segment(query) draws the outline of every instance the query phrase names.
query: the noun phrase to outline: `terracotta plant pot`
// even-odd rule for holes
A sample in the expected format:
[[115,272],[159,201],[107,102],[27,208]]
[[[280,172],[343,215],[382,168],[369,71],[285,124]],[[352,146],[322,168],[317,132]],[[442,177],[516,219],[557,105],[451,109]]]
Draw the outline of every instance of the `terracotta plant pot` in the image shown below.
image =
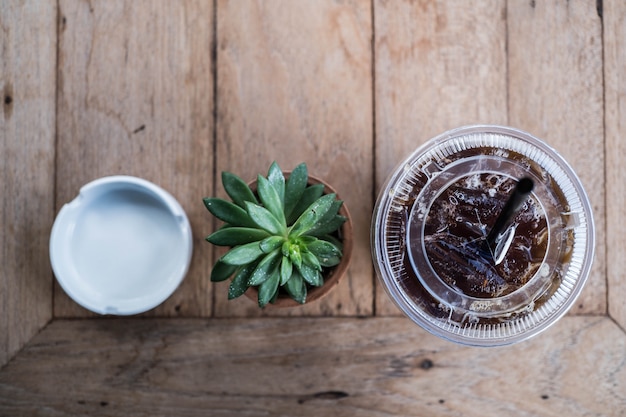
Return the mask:
[[[339,230],[339,238],[343,244],[341,260],[339,264],[331,268],[327,268],[323,273],[324,283],[321,287],[308,287],[306,300],[305,304],[301,304],[296,301],[286,294],[280,293],[275,302],[266,304],[266,308],[272,308],[293,307],[306,305],[322,298],[330,292],[347,272],[352,257],[353,241],[352,219],[344,201],[338,213],[346,218],[346,221]],[[328,183],[316,177],[309,175],[308,180],[308,185],[324,184],[324,195],[334,193],[337,195],[337,199],[341,200],[335,189],[331,187]],[[251,287],[246,291],[245,295],[256,303],[258,300],[258,287]],[[255,180],[248,183],[253,192],[256,192],[257,181]],[[287,180],[291,171],[282,172]]]

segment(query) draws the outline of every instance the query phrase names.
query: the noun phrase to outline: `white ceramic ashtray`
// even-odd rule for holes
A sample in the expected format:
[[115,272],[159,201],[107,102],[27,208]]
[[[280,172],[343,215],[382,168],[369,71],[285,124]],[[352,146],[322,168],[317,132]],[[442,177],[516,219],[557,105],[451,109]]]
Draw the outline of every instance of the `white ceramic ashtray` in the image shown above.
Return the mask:
[[192,236],[189,221],[183,209],[173,196],[151,182],[131,176],[111,176],[98,179],[82,187],[78,196],[60,210],[52,229],[50,241],[50,255],[53,271],[60,285],[71,298],[83,307],[100,314],[127,315],[136,314],[152,309],[168,298],[176,289],[187,273],[192,253]]

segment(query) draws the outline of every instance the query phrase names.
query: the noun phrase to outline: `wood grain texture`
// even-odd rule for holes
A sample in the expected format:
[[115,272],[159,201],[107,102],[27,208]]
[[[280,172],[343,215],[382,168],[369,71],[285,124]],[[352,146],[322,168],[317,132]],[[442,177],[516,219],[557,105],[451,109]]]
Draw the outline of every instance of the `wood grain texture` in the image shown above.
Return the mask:
[[[382,184],[395,167],[420,145],[432,137],[453,128],[469,124],[507,124],[506,81],[506,45],[505,2],[466,1],[462,2],[375,0],[374,5],[375,29],[376,159],[376,191],[380,190]],[[376,315],[400,314],[378,284],[376,296]]]
[[54,199],[54,169],[57,6],[55,1],[26,1],[20,2],[0,1],[0,100],[0,185],[0,228],[2,235],[0,242],[0,367],[52,317],[52,276],[49,264],[47,237],[53,221]]
[[604,144],[603,109],[602,44],[602,22],[596,10],[596,2],[578,1],[531,2],[523,0],[508,2],[509,100],[509,119],[511,126],[525,130],[549,143],[570,163],[581,179],[591,201],[596,227],[596,250],[593,268],[587,285],[572,312],[584,314],[606,314],[606,264]]
[[[203,197],[213,192],[213,81],[211,69],[211,47],[213,28],[212,2],[199,0],[176,1],[118,0],[103,2],[61,0],[60,5],[60,40],[59,63],[57,208],[74,199],[82,185],[99,177],[118,174],[134,175],[156,183],[176,197],[188,214],[194,234],[194,253],[189,273],[181,286],[170,299],[149,314],[154,315],[208,316],[211,312],[211,289],[207,277],[212,255],[201,243],[205,235],[200,232],[209,225],[202,202]],[[83,317],[89,313],[70,300],[57,284],[55,295],[55,317]]]
[[150,416],[290,416],[491,416],[626,416],[626,365],[623,354],[626,347],[626,335],[607,317],[566,317],[547,332],[521,344],[496,350],[460,347],[429,335],[404,318],[374,318],[361,319],[339,318],[94,320],[54,321],[0,372],[0,414],[14,416],[119,415]]
[[623,166],[626,155],[626,147],[623,136],[626,131],[626,51],[624,47],[624,39],[626,39],[626,3],[614,1],[606,1],[603,9],[604,30],[605,119],[606,137],[606,174],[607,216],[606,223],[611,227],[607,227],[607,265],[609,314],[626,329],[626,282],[623,275],[626,270],[626,228],[624,220],[626,216],[626,171]]
[[[369,252],[369,225],[372,208],[372,143],[373,139],[371,45],[371,7],[369,2],[353,0],[341,1],[315,0],[301,1],[281,0],[244,2],[221,0],[217,3],[217,29],[218,33],[217,70],[218,87],[217,96],[217,172],[230,171],[247,180],[255,179],[258,173],[265,174],[274,159],[286,171],[305,161],[311,174],[325,180],[335,188],[350,210],[354,222],[355,243],[352,261],[348,274],[331,294],[318,302],[292,309],[267,309],[261,312],[255,303],[245,298],[227,301],[228,283],[217,283],[215,289],[215,315],[222,316],[290,315],[371,315],[373,302],[373,275]],[[218,187],[220,197],[225,195],[220,183]]]

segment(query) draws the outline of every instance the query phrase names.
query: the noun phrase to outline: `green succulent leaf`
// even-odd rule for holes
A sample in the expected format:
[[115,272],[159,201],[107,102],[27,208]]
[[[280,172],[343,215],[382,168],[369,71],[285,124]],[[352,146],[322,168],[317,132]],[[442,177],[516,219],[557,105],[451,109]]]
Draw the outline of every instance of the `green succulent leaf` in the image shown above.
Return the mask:
[[289,241],[287,240],[285,240],[285,241],[283,244],[281,249],[283,256],[288,257],[289,257],[290,253],[290,249],[291,245]]
[[310,252],[308,251],[304,251],[306,252],[302,252],[302,259],[304,264],[316,270],[321,272],[322,268],[320,263],[316,256]]
[[283,243],[285,242],[285,238],[278,236],[271,236],[264,239],[260,242],[260,246],[261,250],[265,253],[269,253],[277,249],[282,247]]
[[248,213],[240,207],[230,202],[219,198],[212,197],[210,198],[204,198],[203,201],[207,209],[216,217],[224,222],[234,226],[247,227],[257,227],[257,226]]
[[225,190],[235,204],[245,209],[245,202],[248,201],[254,203],[258,202],[252,191],[246,183],[238,176],[229,172],[222,172],[222,183]]
[[306,188],[308,181],[308,171],[305,163],[301,163],[292,171],[286,183],[284,202],[284,207],[285,215],[289,218],[296,205],[300,200]]
[[287,220],[287,224],[293,224],[304,212],[308,207],[323,195],[324,188],[323,184],[316,184],[307,187],[303,192],[300,198],[289,215]]
[[283,256],[281,261],[280,274],[280,286],[283,286],[288,282],[292,275],[293,269],[293,265],[289,257],[287,256]]
[[313,286],[319,287],[319,286],[323,285],[323,279],[319,271],[311,267],[304,263],[298,268],[300,273],[306,282]]
[[276,297],[278,291],[279,279],[279,275],[275,273],[269,276],[259,287],[258,296],[258,305],[262,308],[266,306],[270,301]]
[[221,262],[231,265],[235,265],[239,266],[248,264],[258,259],[264,254],[260,247],[259,242],[253,242],[243,245],[237,246],[231,249],[224,255],[220,259]]
[[271,304],[274,304],[278,298],[279,294],[279,292],[281,291],[277,290],[274,295],[270,301]]
[[322,218],[322,222],[327,222],[337,215],[344,201],[340,200],[336,199],[337,200],[334,200],[331,207],[328,211],[326,215]]
[[307,288],[302,276],[298,271],[294,269],[291,278],[289,279],[284,287],[290,296],[295,300],[301,304],[305,304],[307,293]]
[[322,196],[318,199],[306,209],[293,225],[290,231],[290,236],[299,236],[306,233],[310,230],[317,226],[320,221],[331,208],[335,199],[336,195],[333,193]]
[[206,238],[207,241],[218,246],[228,246],[232,247],[262,240],[271,235],[267,231],[256,228],[233,227],[229,227],[218,230]]
[[275,190],[281,202],[281,212],[284,208],[285,194],[285,179],[281,169],[276,162],[273,162],[269,169],[267,178],[269,182]]
[[223,281],[227,279],[237,271],[238,267],[233,265],[226,264],[218,260],[213,267],[211,273],[211,278],[210,278],[212,282],[219,282]]
[[317,237],[321,237],[327,235],[336,231],[340,229],[343,224],[347,221],[346,217],[340,215],[336,215],[335,217],[325,223],[321,223],[319,227],[314,228],[306,234]]
[[310,252],[316,256],[319,261],[320,265],[324,267],[330,267],[335,266],[339,264],[342,256],[341,250],[336,246],[330,242],[319,239],[314,242],[310,243],[307,247]]
[[[258,192],[259,196],[264,207],[272,214],[274,218],[278,220],[284,230],[286,227],[286,222],[283,207],[282,199],[272,184],[265,178],[259,175],[257,180]],[[284,192],[284,183],[283,185],[283,194]]]
[[293,239],[293,242],[298,244],[302,247],[305,247],[311,243],[317,240],[317,238],[312,236],[303,235],[301,236],[297,236],[299,237]]
[[318,257],[337,256],[341,256],[341,250],[336,246],[332,243],[324,240],[319,239],[315,239],[315,241],[308,243],[307,246],[308,250]]
[[341,200],[335,199],[332,203],[331,207],[329,209],[324,216],[320,220],[320,224],[324,224],[330,221],[335,217],[338,215],[339,210],[344,202]]
[[342,216],[339,216],[338,213],[343,201],[339,200],[334,200],[331,206],[324,216],[320,218],[316,225],[307,233],[311,235],[315,235],[317,236],[326,234],[331,233],[337,230],[345,220],[342,221],[341,219],[346,219]]
[[343,244],[339,239],[332,235],[328,234],[326,235],[319,236],[320,241],[321,240],[326,241],[334,245],[335,246],[341,251],[343,250]]
[[288,255],[294,266],[300,267],[302,264],[302,258],[300,249],[299,245],[297,245],[291,244],[288,249]]
[[268,254],[261,260],[256,268],[250,277],[248,281],[248,286],[258,286],[274,275],[278,275],[276,268],[279,260],[281,259],[280,254],[280,249],[277,249],[272,252]]
[[257,227],[259,227],[275,235],[286,235],[286,230],[279,220],[277,220],[269,210],[258,205],[246,201],[246,209],[250,217]]
[[341,262],[341,257],[339,256],[329,256],[331,257],[322,258],[318,258],[319,262],[322,267],[333,267],[337,265]]
[[250,276],[256,267],[257,263],[252,263],[241,267],[234,277],[230,284],[228,294],[228,300],[233,299],[238,297],[242,295],[247,291],[248,287],[247,283]]

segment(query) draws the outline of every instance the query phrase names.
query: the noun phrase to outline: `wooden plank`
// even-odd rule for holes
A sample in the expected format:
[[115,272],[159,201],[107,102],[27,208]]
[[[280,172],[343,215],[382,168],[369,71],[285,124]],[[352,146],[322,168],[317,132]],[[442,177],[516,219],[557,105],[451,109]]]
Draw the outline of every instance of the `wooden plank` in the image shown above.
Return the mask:
[[198,415],[233,416],[320,416],[397,416],[420,415],[453,416],[558,416],[619,415],[626,407],[626,369],[623,353],[626,348],[626,335],[607,317],[566,317],[541,336],[514,346],[495,350],[462,347],[429,335],[405,319],[372,317],[363,319],[346,318],[89,320],[55,321],[39,335],[0,373],[0,414],[43,416],[78,415],[126,416],[131,409],[134,416]]
[[43,326],[49,321],[52,315],[52,287],[47,238],[53,221],[54,188],[55,98],[57,28],[57,9],[55,1],[4,2],[0,3],[0,91],[1,95],[0,128],[0,190],[2,197],[0,204],[0,228],[2,235],[0,242],[0,367]]
[[[421,144],[430,138],[447,130],[467,124],[483,123],[492,124],[507,124],[506,85],[506,28],[504,18],[507,4],[503,1],[494,2],[472,1],[456,2],[434,1],[388,1],[378,0],[374,2],[375,26],[376,161],[376,189],[380,190],[382,183],[397,165]],[[376,300],[376,315],[400,314],[378,284]]]
[[[63,0],[59,3],[61,17],[59,63],[57,210],[76,196],[81,186],[98,177],[116,174],[136,175],[156,183],[176,197],[188,214],[194,234],[195,249],[190,270],[184,282],[172,297],[150,314],[172,316],[178,315],[207,316],[211,313],[211,290],[206,275],[213,255],[201,245],[209,223],[201,198],[213,193],[213,82],[211,70],[211,54],[213,19],[212,2],[197,0],[175,1],[159,0],[90,2]],[[57,286],[55,293],[55,317],[75,317],[88,315]]]
[[508,2],[509,100],[509,118],[511,125],[527,131],[543,139],[559,151],[572,166],[580,177],[592,203],[596,228],[596,251],[593,269],[588,284],[572,312],[584,314],[606,314],[606,273],[604,155],[602,51],[602,24],[596,9],[596,2],[574,1],[542,2],[520,0]]
[[626,269],[626,231],[624,219],[626,219],[626,172],[623,166],[626,148],[623,138],[626,128],[626,52],[624,48],[624,39],[626,39],[626,3],[613,1],[604,3],[603,17],[604,29],[604,52],[605,102],[606,156],[607,177],[606,181],[607,205],[607,265],[609,314],[626,329],[626,306],[624,302],[626,295],[626,284],[623,273]]
[[[288,315],[357,315],[372,314],[373,278],[369,247],[369,224],[372,207],[372,129],[371,10],[369,2],[356,0],[336,1],[327,0],[244,2],[220,0],[217,7],[218,19],[217,77],[218,81],[217,172],[228,170],[247,180],[256,178],[257,173],[265,173],[275,159],[283,169],[290,170],[302,161],[306,162],[311,174],[329,181],[349,208],[354,222],[355,244],[352,263],[347,277],[324,299],[302,307],[288,309],[260,311],[254,302],[244,298],[232,301],[227,300],[228,283],[218,283],[215,288],[215,314],[221,316]],[[225,196],[220,184],[220,195]]]

